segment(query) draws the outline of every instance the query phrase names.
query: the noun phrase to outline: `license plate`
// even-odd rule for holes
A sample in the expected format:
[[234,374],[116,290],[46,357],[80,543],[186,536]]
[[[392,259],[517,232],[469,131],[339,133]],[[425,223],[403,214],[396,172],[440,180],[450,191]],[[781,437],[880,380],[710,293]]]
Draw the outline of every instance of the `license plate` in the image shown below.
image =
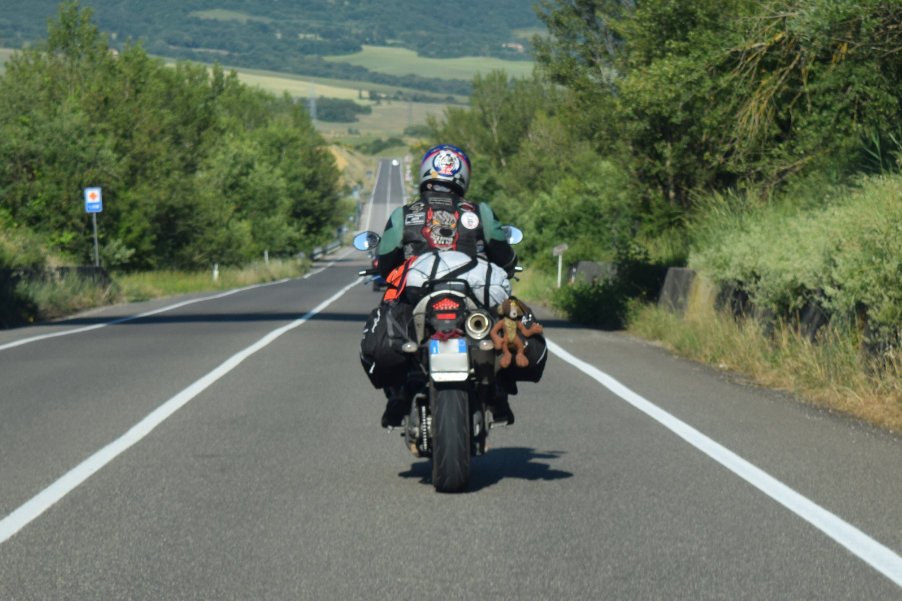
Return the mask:
[[435,381],[465,381],[469,375],[469,358],[467,350],[467,342],[465,338],[455,338],[448,340],[431,340],[429,344],[430,360],[430,374]]
[[466,353],[467,351],[467,344],[465,338],[454,338],[447,340],[431,340],[429,346],[431,355],[440,355]]

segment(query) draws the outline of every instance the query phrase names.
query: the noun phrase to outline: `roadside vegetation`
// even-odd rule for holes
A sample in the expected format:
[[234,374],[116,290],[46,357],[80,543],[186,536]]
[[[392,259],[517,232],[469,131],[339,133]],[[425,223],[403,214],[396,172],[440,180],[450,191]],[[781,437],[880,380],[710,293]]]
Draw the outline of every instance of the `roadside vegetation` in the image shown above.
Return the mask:
[[108,272],[129,273],[154,270],[209,271],[216,263],[222,268],[243,266],[264,257],[295,257],[331,240],[355,209],[344,191],[335,159],[324,139],[317,133],[303,105],[240,84],[236,75],[199,65],[179,64],[172,67],[148,56],[139,45],[114,53],[91,19],[91,12],[68,2],[50,25],[47,42],[11,56],[0,79],[0,275],[5,280],[5,303],[13,303],[20,309],[4,308],[7,322],[49,318],[100,301],[116,300],[116,292],[81,281],[76,274],[58,278],[60,265],[93,265],[92,219],[84,212],[83,188],[96,185],[103,189],[103,212],[97,215],[100,263]]
[[306,272],[311,264],[308,259],[280,259],[267,262],[260,261],[238,267],[225,267],[217,270],[191,271],[162,270],[120,274],[115,277],[117,295],[121,302],[132,302],[183,294],[231,289],[296,277]]
[[710,302],[692,306],[683,317],[650,304],[635,306],[628,330],[635,335],[660,342],[675,353],[743,376],[747,382],[789,392],[806,402],[855,417],[895,432],[902,432],[902,354],[898,343],[877,356],[862,351],[867,342],[858,330],[829,325],[822,329],[814,339],[800,333],[796,324],[780,321],[765,328],[753,318],[737,318],[715,309]]
[[632,316],[630,331],[658,340],[683,355],[745,374],[755,383],[790,390],[811,401],[902,432],[902,199],[902,175],[870,176],[846,187],[807,187],[778,202],[763,204],[741,195],[711,197],[704,213],[693,225],[697,250],[691,254],[689,265],[725,290],[740,291],[749,308],[741,315],[715,310],[716,298],[694,299],[683,320],[658,308],[645,307]]
[[[517,222],[527,234],[519,253],[531,268],[554,274],[553,248],[566,243],[565,264],[589,261],[609,264],[609,275],[594,282],[575,283],[551,294],[551,304],[571,319],[598,327],[621,328],[662,340],[688,354],[891,428],[900,428],[899,362],[902,345],[902,204],[900,200],[902,137],[902,6],[886,1],[770,0],[766,2],[686,0],[636,3],[545,0],[538,9],[550,35],[533,39],[539,71],[532,79],[514,79],[501,71],[474,78],[470,108],[447,107],[422,145],[445,141],[467,148],[474,165],[473,195],[489,201],[503,220]],[[690,266],[712,284],[710,306],[683,319],[652,307],[667,266]],[[818,314],[815,326],[802,318]]]

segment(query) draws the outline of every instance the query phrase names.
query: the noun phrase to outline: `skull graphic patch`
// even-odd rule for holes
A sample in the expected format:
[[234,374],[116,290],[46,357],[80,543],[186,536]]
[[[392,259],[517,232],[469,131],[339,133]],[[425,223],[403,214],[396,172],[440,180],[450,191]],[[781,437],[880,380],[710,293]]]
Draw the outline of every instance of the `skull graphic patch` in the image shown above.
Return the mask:
[[422,230],[424,236],[432,248],[443,250],[455,249],[458,234],[457,228],[458,222],[456,214],[449,211],[430,209],[425,226]]

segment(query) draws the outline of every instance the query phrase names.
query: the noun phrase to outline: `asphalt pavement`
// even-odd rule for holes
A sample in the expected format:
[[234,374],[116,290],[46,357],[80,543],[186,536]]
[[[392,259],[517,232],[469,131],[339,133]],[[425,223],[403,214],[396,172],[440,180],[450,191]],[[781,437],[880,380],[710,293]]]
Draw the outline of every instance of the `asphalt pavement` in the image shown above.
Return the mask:
[[[744,384],[734,376],[681,359],[625,334],[587,330],[542,313],[552,353],[542,382],[523,385],[513,401],[517,425],[491,431],[488,454],[474,459],[470,491],[456,495],[435,493],[428,463],[409,454],[398,435],[378,427],[384,397],[370,387],[356,356],[363,322],[379,298],[355,276],[368,260],[364,254],[341,248],[305,277],[220,295],[198,295],[102,309],[62,322],[0,332],[0,599],[477,599],[902,600],[902,442],[898,437],[803,404],[784,394]],[[380,230],[391,208],[400,202],[401,167],[382,162],[371,201],[370,229]]]

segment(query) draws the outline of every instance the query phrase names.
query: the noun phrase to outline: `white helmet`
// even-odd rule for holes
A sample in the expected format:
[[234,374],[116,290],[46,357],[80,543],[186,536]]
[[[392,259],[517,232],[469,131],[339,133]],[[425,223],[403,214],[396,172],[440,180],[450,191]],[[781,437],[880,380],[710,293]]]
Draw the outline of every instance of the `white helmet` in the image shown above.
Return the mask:
[[470,180],[470,161],[466,154],[455,146],[444,144],[432,148],[425,153],[420,165],[420,191],[425,191],[432,188],[434,184],[445,186],[462,196],[466,193]]

